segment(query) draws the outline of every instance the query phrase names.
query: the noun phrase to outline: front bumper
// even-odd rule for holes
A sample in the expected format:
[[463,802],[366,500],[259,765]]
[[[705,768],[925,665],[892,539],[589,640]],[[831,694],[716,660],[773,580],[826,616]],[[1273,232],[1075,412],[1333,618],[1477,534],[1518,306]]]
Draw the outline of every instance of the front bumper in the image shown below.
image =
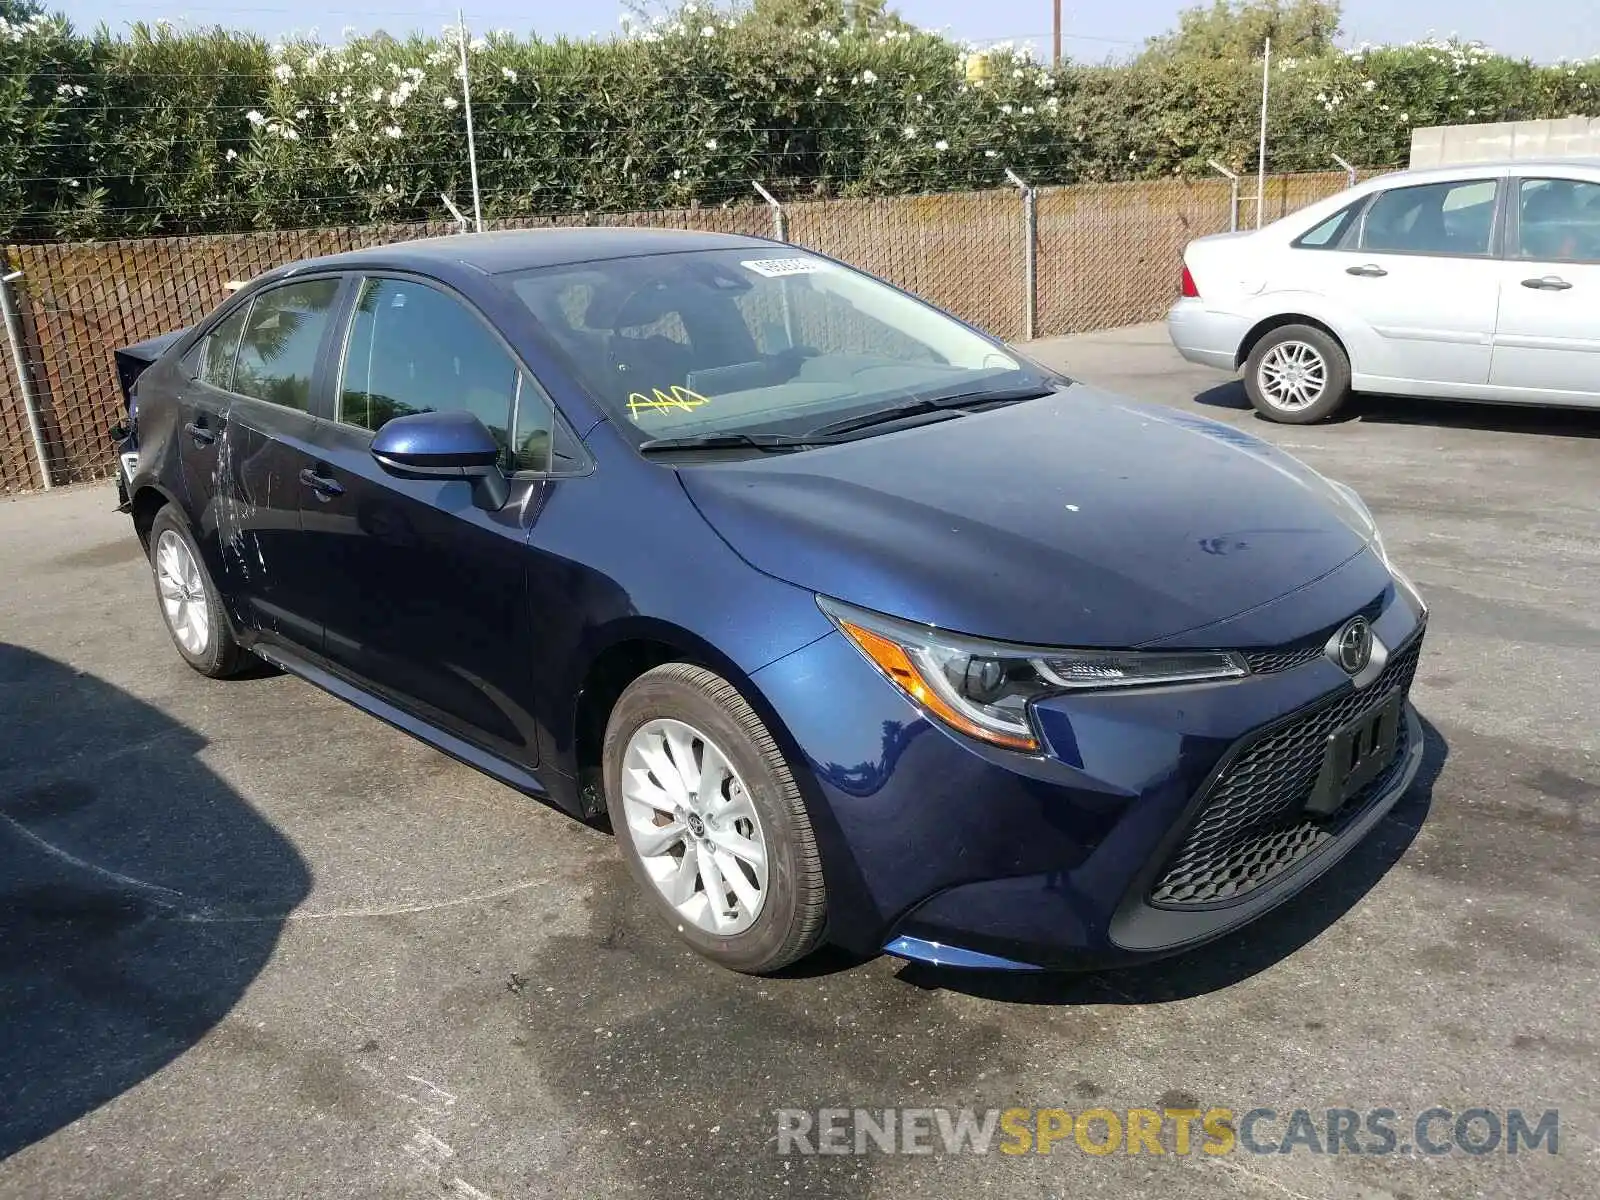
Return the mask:
[[1228,371],[1236,370],[1239,349],[1248,330],[1248,322],[1237,315],[1208,309],[1203,299],[1183,297],[1173,305],[1167,316],[1167,329],[1174,346],[1187,361]]
[[[993,749],[931,724],[872,670],[841,636],[831,635],[757,673],[756,679],[810,766],[805,788],[828,878],[831,939],[861,954],[879,951],[984,967],[1088,967],[1168,954],[1226,934],[1288,899],[1343,858],[1404,794],[1419,768],[1424,747],[1418,720],[1407,703],[1395,762],[1359,795],[1306,832],[1302,801],[1283,798],[1303,781],[1288,777],[1274,810],[1261,814],[1263,841],[1229,848],[1243,857],[1222,867],[1249,885],[1231,884],[1173,904],[1172,866],[1223,779],[1251,750],[1297,722],[1343,720],[1410,686],[1424,619],[1402,590],[1391,587],[1368,605],[1375,633],[1407,671],[1358,692],[1340,669],[1321,655],[1236,682],[1058,697],[1035,710],[1050,753],[1031,757]],[[817,680],[830,680],[824,699],[817,696]],[[1258,871],[1263,854],[1282,857]],[[1165,878],[1165,903],[1153,898]]]

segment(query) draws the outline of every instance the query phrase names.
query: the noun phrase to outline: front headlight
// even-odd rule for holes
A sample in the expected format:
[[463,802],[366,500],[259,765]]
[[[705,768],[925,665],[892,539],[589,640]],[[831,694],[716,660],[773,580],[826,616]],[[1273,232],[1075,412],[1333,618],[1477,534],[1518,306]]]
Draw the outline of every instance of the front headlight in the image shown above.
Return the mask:
[[1237,655],[1228,652],[1192,651],[1166,653],[1048,648],[984,641],[889,617],[819,596],[819,606],[866,658],[915,703],[961,733],[1007,748],[1033,752],[1040,747],[1027,712],[1030,702],[1042,696],[1077,691],[1221,680],[1246,675],[1249,669]]

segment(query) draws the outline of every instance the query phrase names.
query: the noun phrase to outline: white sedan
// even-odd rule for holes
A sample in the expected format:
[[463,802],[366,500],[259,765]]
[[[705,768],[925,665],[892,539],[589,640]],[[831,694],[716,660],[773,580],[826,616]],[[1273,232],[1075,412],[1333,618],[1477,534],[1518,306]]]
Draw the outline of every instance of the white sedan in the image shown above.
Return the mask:
[[1567,159],[1466,165],[1389,174],[1371,180],[1258,230],[1199,238],[1185,249],[1181,296],[1168,315],[1169,335],[1186,360],[1230,370],[1243,369],[1246,389],[1257,411],[1278,422],[1310,423],[1331,415],[1353,391],[1510,403],[1600,407],[1600,159]]

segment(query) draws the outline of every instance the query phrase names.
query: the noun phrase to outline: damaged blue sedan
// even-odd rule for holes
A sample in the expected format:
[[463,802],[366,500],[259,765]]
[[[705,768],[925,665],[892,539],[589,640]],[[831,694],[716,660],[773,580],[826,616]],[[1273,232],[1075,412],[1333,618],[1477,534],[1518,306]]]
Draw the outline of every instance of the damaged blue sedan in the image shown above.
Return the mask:
[[562,229],[419,240],[296,263],[252,281],[196,327],[121,355],[130,416],[119,450],[124,494],[176,652],[199,673],[225,677],[262,658],[576,818],[608,821],[633,877],[667,927],[706,957],[741,972],[773,972],[829,941],[854,952],[1012,970],[1087,966],[1166,954],[1237,930],[1332,868],[1406,791],[1423,751],[1409,697],[1427,615],[1356,494],[1254,437],[1175,410],[1140,406],[1061,377],[906,293],[822,256],[762,239],[654,230]]

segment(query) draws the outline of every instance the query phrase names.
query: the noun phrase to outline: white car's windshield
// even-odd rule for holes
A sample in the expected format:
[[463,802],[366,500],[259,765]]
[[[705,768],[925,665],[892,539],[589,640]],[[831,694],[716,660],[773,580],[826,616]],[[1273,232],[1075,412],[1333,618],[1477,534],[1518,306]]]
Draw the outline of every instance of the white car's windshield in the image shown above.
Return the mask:
[[677,253],[595,261],[520,273],[509,280],[513,289],[616,421],[638,441],[735,434],[798,434],[922,397],[981,396],[1045,384],[1036,371],[952,319],[874,279],[804,252],[755,246],[738,249]]

